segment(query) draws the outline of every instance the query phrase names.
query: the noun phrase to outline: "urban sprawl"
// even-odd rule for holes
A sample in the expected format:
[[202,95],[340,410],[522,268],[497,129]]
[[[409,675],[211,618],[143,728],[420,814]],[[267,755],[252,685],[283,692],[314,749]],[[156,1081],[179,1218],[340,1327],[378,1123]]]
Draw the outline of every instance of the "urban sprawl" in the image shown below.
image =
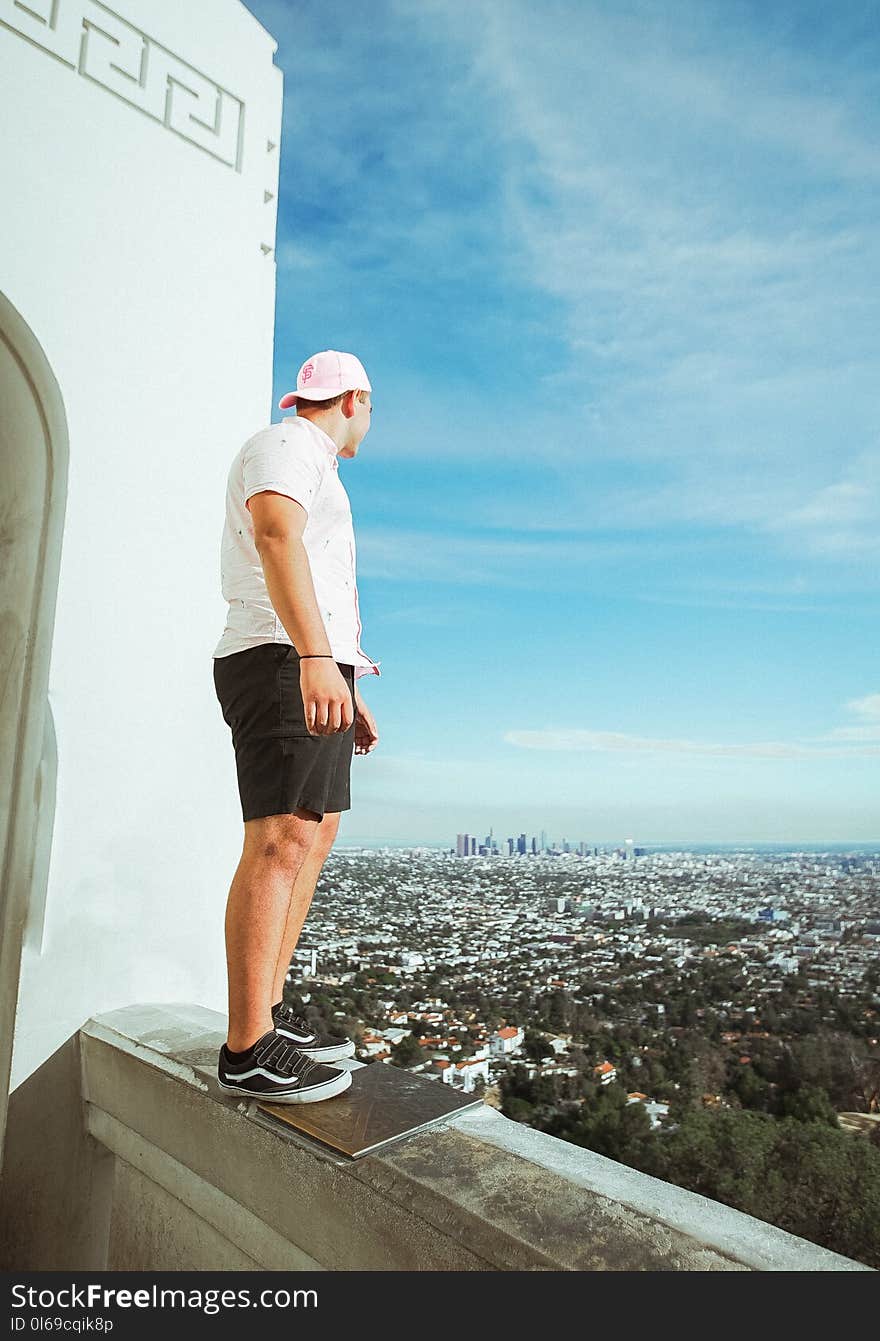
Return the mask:
[[[352,1031],[361,1060],[399,1064],[469,1092],[478,1088],[491,1103],[500,1077],[516,1062],[531,1077],[576,1075],[570,1055],[577,1052],[583,1074],[583,1047],[569,1021],[597,1014],[602,1031],[615,1027],[601,1006],[616,1001],[623,1019],[664,1030],[664,986],[710,960],[735,964],[739,998],[711,1002],[723,1029],[719,1039],[741,1062],[748,1062],[751,1038],[768,1037],[760,1017],[793,974],[807,1008],[831,992],[837,1003],[857,994],[880,943],[880,852],[655,852],[626,839],[620,847],[600,848],[582,841],[549,846],[544,835],[494,841],[460,833],[449,849],[336,849],[327,861],[288,981],[306,1005],[318,993],[329,1023]],[[542,1046],[524,1051],[525,1035],[547,997],[565,1001],[557,1029],[540,1029]],[[596,1084],[618,1081],[619,1064],[594,1048],[587,1060]],[[635,1087],[629,1101],[645,1103],[653,1127],[664,1123],[669,1105]],[[627,1075],[641,1064],[638,1054],[628,1058]]]

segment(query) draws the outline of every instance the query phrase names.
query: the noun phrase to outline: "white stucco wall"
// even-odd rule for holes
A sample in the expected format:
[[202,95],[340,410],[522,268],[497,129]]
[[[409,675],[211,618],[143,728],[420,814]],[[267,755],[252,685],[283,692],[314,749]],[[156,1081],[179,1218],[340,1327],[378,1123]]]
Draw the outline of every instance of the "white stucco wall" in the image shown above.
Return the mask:
[[219,548],[227,470],[243,440],[271,419],[275,269],[274,250],[283,79],[272,61],[277,44],[238,0],[54,0],[0,0],[0,84],[6,133],[0,145],[0,288],[34,332],[60,385],[69,429],[69,481],[49,692],[58,745],[57,801],[44,920],[30,929],[23,954],[11,1088],[15,1088],[90,1016],[135,1001],[191,1001],[226,1012],[223,908],[243,836],[231,746],[213,691],[211,655],[226,617],[219,587]]

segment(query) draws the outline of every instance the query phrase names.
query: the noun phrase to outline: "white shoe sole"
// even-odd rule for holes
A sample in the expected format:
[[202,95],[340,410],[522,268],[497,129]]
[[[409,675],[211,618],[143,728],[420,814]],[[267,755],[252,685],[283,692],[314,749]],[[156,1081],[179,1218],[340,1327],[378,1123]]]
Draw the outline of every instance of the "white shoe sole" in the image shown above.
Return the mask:
[[219,1087],[228,1092],[273,1103],[305,1103],[322,1101],[333,1097],[346,1090],[352,1083],[351,1072],[341,1071],[338,1077],[306,1091],[277,1093],[250,1090],[240,1085],[226,1083],[218,1078]]

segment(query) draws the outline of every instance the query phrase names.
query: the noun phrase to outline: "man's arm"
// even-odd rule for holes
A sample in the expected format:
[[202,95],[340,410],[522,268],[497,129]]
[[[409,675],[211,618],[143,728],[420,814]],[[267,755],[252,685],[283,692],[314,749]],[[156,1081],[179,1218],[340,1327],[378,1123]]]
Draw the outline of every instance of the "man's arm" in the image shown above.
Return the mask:
[[[312,734],[327,734],[346,730],[354,718],[354,705],[344,677],[332,657],[325,627],[317,603],[309,561],[302,538],[308,515],[304,507],[292,498],[273,491],[263,491],[251,496],[247,503],[253,519],[255,545],[259,554],[271,603],[296,650],[306,659],[302,661],[300,675],[306,721]],[[321,654],[319,659],[306,654]]]
[[330,654],[331,650],[324,625],[317,604],[309,561],[302,539],[308,516],[304,507],[293,499],[276,492],[264,491],[252,496],[247,503],[253,519],[255,545],[260,556],[272,605],[297,650],[302,654],[311,653]]

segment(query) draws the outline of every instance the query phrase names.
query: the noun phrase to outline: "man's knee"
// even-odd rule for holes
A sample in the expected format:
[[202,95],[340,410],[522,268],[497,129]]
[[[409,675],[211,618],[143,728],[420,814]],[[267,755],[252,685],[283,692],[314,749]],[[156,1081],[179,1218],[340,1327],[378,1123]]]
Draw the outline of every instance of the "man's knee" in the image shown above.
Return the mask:
[[253,856],[278,865],[299,865],[314,847],[321,825],[318,815],[313,811],[298,807],[294,812],[260,818],[245,823],[245,847]]

